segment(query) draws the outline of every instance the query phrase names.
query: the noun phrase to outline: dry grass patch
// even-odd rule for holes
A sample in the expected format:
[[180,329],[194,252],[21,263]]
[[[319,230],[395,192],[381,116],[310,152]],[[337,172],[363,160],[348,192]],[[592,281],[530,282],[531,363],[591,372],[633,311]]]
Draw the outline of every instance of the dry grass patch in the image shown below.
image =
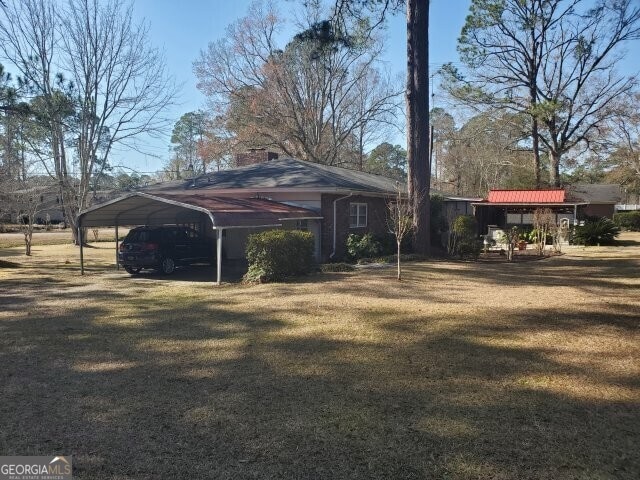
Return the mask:
[[537,262],[493,265],[439,261],[405,264],[405,282],[395,282],[392,269],[323,274],[295,283],[250,286],[226,285],[216,288],[209,282],[153,276],[135,278],[113,271],[113,244],[101,244],[86,250],[90,274],[81,278],[77,271],[77,250],[71,246],[47,246],[30,258],[8,255],[21,269],[0,269],[0,344],[2,399],[0,403],[0,450],[5,454],[72,454],[78,478],[112,479],[119,478],[365,478],[532,479],[639,478],[637,446],[640,441],[640,301],[639,297],[640,235],[626,234],[624,247],[570,248],[566,255]]

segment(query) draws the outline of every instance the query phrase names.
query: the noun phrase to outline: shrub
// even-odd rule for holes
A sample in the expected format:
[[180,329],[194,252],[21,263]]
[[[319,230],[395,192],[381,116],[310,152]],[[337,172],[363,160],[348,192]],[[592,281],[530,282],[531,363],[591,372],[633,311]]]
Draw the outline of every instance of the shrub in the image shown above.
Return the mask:
[[474,216],[470,215],[462,215],[457,217],[453,223],[451,230],[448,248],[449,254],[453,255],[457,255],[461,258],[465,258],[469,257],[477,259],[482,249],[482,241],[477,236],[477,222]]
[[340,263],[332,263],[322,264],[320,267],[320,271],[324,273],[337,272],[348,272],[356,270],[353,265],[346,263],[342,262]]
[[313,234],[309,232],[290,230],[269,230],[249,236],[246,251],[249,267],[245,277],[246,281],[275,281],[294,276],[307,274],[311,272],[313,267],[314,239]]
[[573,239],[574,243],[588,246],[591,245],[608,245],[613,244],[620,231],[620,228],[616,226],[613,222],[607,218],[600,218],[596,220],[587,220],[583,226],[576,227]]
[[615,224],[619,227],[626,230],[633,231],[640,231],[640,211],[634,211],[630,212],[623,212],[614,214],[613,219]]
[[350,260],[355,261],[364,258],[372,258],[383,254],[383,246],[380,240],[370,233],[368,233],[363,235],[351,234],[347,237],[346,245],[347,249],[347,255]]
[[447,221],[444,212],[444,198],[440,195],[432,195],[430,201],[430,235],[431,245],[440,248],[442,247],[442,234],[448,230]]

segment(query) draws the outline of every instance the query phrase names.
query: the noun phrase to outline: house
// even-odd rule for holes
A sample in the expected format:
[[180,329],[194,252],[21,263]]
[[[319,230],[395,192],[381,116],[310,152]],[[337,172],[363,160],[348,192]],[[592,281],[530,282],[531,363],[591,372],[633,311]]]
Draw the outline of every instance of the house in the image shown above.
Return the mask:
[[315,255],[318,262],[342,258],[346,253],[346,238],[350,233],[384,235],[388,233],[387,216],[387,201],[397,193],[396,181],[381,176],[287,158],[279,158],[271,152],[256,150],[243,155],[238,168],[204,174],[192,179],[175,181],[152,185],[135,192],[90,208],[80,213],[78,219],[80,227],[168,224],[187,224],[217,239],[217,248],[223,253],[217,258],[234,259],[243,258],[248,234],[270,228],[304,229],[313,233],[315,238]]
[[[316,261],[342,260],[346,253],[346,240],[349,234],[362,234],[389,235],[387,215],[388,203],[397,193],[397,181],[382,176],[288,158],[279,158],[277,154],[263,150],[253,150],[237,156],[237,168],[204,174],[188,180],[179,180],[150,185],[135,192],[87,209],[79,215],[79,225],[83,227],[176,224],[186,224],[217,239],[217,247],[222,254],[217,258],[234,259],[244,258],[248,234],[271,228],[304,229],[314,233]],[[471,213],[471,204],[475,199],[445,196],[444,213],[449,222],[461,214]]]
[[619,185],[606,184],[575,184],[564,188],[517,190],[492,189],[485,200],[473,204],[481,233],[487,233],[489,226],[496,226],[503,229],[513,226],[532,226],[534,210],[541,208],[548,208],[555,214],[557,224],[563,222],[573,226],[586,217],[603,217],[612,218],[615,211],[615,206],[620,200],[621,194]]

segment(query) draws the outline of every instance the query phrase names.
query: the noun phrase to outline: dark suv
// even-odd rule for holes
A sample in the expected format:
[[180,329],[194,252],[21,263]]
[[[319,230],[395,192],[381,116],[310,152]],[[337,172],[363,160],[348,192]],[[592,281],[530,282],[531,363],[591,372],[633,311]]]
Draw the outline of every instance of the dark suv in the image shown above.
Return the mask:
[[165,274],[172,274],[177,266],[205,262],[215,263],[214,240],[205,237],[195,230],[187,227],[171,226],[161,226],[157,227],[145,226],[132,229],[124,239],[119,248],[119,262],[129,274],[138,274],[142,268],[149,268],[158,270]]

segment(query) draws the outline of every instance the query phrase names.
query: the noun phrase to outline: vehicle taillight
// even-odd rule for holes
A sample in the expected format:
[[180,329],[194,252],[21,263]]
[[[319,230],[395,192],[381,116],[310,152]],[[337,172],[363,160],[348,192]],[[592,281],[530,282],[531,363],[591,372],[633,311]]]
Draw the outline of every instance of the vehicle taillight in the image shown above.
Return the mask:
[[155,243],[144,243],[142,246],[142,250],[145,251],[151,251],[158,250],[159,248],[159,244]]
[[125,250],[125,244],[123,243],[122,242],[119,246],[119,250],[120,252],[124,252]]

